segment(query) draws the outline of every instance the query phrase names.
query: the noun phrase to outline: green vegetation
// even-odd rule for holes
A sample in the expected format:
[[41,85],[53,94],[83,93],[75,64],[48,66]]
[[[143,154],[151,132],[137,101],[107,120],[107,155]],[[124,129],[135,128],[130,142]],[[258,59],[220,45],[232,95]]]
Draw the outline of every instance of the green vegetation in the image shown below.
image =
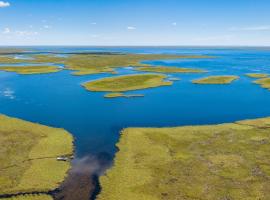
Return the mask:
[[237,76],[208,76],[210,77],[206,77],[201,79],[193,80],[192,83],[197,84],[229,84],[234,81],[240,78]]
[[268,77],[269,74],[257,73],[250,73],[245,75],[251,78],[264,78]]
[[95,81],[91,81],[84,84],[83,85],[87,90],[94,91],[116,92],[122,92],[126,91],[143,89],[156,87],[172,85],[172,82],[168,81],[164,81],[164,79],[168,77],[167,76],[158,74],[138,74],[134,75],[129,75],[113,77],[100,79]]
[[67,171],[70,169],[70,162],[57,161],[57,156],[71,156],[73,153],[73,138],[69,133],[62,129],[53,128],[32,123],[2,115],[0,115],[0,143],[1,147],[0,160],[1,165],[0,170],[0,195],[7,194],[27,193],[36,192],[47,192],[53,190],[59,186],[66,176]]
[[83,54],[79,55],[74,55],[67,58],[65,62],[67,68],[69,69],[79,71],[74,73],[76,75],[81,75],[97,73],[115,73],[115,68],[133,66],[137,67],[141,67],[150,66],[145,64],[141,64],[142,61],[158,60],[167,59],[187,59],[210,58],[206,56],[187,56],[175,55],[155,54]]
[[47,195],[18,195],[20,196],[16,196],[9,198],[4,198],[0,200],[53,200],[53,198],[51,196]]
[[270,78],[262,78],[264,79],[260,79],[254,82],[255,83],[261,85],[262,88],[270,89]]
[[173,67],[157,66],[147,66],[145,67],[139,67],[135,68],[135,70],[149,72],[166,73],[201,73],[206,72],[206,71],[198,69],[186,68]]
[[270,199],[270,122],[270,118],[242,121],[234,123],[206,126],[190,126],[170,128],[128,128],[123,131],[118,146],[120,150],[116,156],[114,167],[107,172],[107,174],[101,177],[100,181],[102,189],[100,194],[97,200],[136,200],[140,199],[155,200],[176,200],[174,199],[197,200],[256,200],[254,199],[266,200]]
[[144,95],[140,94],[132,94],[128,95],[123,93],[107,93],[109,94],[105,94],[104,97],[107,98],[113,98],[124,97],[128,98],[135,97],[144,97]]
[[38,74],[53,73],[61,71],[61,68],[54,66],[25,66],[27,67],[21,66],[13,66],[1,67],[0,65],[0,71],[12,72],[16,72],[16,73],[25,75],[32,74]]

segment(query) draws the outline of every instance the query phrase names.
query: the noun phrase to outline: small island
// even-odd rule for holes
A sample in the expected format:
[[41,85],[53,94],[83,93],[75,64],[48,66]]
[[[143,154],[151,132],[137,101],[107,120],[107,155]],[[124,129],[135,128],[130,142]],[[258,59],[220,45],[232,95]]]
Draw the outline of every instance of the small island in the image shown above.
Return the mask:
[[270,78],[262,78],[264,79],[260,79],[254,82],[255,83],[261,85],[261,87],[266,89],[270,89]]
[[245,75],[251,78],[265,78],[269,76],[269,74],[259,73],[249,73]]
[[171,81],[166,81],[164,80],[168,77],[166,75],[156,74],[137,74],[133,75],[128,75],[112,77],[99,79],[97,80],[88,82],[83,84],[83,85],[87,90],[92,91],[114,92],[122,92],[127,91],[144,89],[162,86],[169,86],[173,84]]
[[100,180],[102,190],[97,199],[100,200],[132,200],[145,199],[149,200],[164,199],[185,199],[189,200],[194,199],[235,199],[239,200],[254,199],[269,199],[270,169],[270,163],[269,159],[270,155],[270,118],[261,119],[241,121],[233,123],[215,125],[197,126],[189,126],[169,128],[129,128],[122,131],[120,142],[117,145],[120,150],[116,155],[114,165]]
[[223,75],[225,76],[211,76],[200,79],[194,80],[193,79],[192,83],[197,84],[229,84],[238,79],[240,78],[237,76],[231,76],[225,75],[227,76]]
[[107,93],[109,94],[105,94],[104,97],[107,98],[114,98],[123,97],[127,98],[138,97],[144,97],[144,95],[140,94],[131,94],[117,93]]
[[[71,167],[70,160],[73,154],[73,138],[71,134],[62,129],[49,127],[29,122],[14,118],[11,118],[4,115],[0,115],[0,140],[1,148],[0,161],[1,165],[0,170],[0,196],[4,197],[8,196],[23,200],[40,200],[51,199],[51,197],[45,194],[58,188],[60,183],[64,180],[70,167]],[[25,194],[22,196],[16,194],[18,194]]]
[[148,66],[144,67],[140,67],[134,68],[135,70],[140,71],[149,72],[166,73],[202,73],[206,72],[206,71],[199,69],[186,68],[174,67],[158,66]]
[[58,72],[62,70],[61,68],[54,66],[13,66],[1,67],[0,65],[0,71],[13,72],[15,72],[22,75],[39,74],[45,74]]

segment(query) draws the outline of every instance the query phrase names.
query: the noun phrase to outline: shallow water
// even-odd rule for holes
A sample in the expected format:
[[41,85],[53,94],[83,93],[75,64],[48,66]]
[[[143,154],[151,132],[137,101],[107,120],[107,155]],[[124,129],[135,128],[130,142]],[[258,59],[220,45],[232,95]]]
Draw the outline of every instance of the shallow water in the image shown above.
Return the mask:
[[[142,53],[166,53],[212,55],[218,57],[211,59],[184,59],[146,62],[157,65],[187,67],[204,69],[210,72],[203,74],[170,74],[170,77],[181,78],[181,81],[175,81],[173,86],[128,92],[132,94],[145,94],[144,98],[127,98],[107,99],[103,98],[104,93],[86,91],[81,84],[87,81],[114,75],[106,74],[79,76],[72,76],[70,71],[64,70],[58,73],[39,75],[18,75],[14,73],[0,72],[0,113],[51,126],[64,128],[72,133],[76,139],[76,154],[77,158],[93,154],[103,153],[112,157],[116,151],[115,144],[118,140],[121,129],[128,127],[155,127],[220,123],[251,118],[270,116],[270,91],[252,83],[253,79],[244,76],[245,73],[270,73],[270,51],[262,49],[188,48],[96,48],[36,47],[37,50],[44,51],[72,52],[77,51],[104,51]],[[194,85],[189,81],[209,75],[237,75],[242,78],[229,85]],[[120,74],[138,73],[131,68],[117,69]]]

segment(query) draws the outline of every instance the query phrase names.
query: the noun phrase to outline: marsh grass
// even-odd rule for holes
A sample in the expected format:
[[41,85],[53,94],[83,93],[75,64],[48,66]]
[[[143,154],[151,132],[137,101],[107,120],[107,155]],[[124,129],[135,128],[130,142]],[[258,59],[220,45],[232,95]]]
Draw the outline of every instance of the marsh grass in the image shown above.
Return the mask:
[[3,198],[0,200],[53,200],[53,198],[51,196],[47,195],[18,195],[20,196],[16,196],[9,198]]
[[225,75],[223,76],[211,76],[195,80],[192,81],[192,83],[197,84],[229,84],[238,79],[240,78],[237,76],[231,76]]
[[140,94],[131,94],[127,95],[129,94],[119,93],[107,93],[109,94],[105,94],[104,97],[107,98],[114,98],[123,97],[127,98],[138,97],[144,97],[144,95]]
[[42,74],[53,73],[61,71],[62,69],[58,67],[54,66],[25,66],[27,67],[21,66],[8,66],[4,67],[0,66],[0,71],[12,72],[16,72],[16,73],[24,75],[37,74]]
[[133,90],[137,90],[156,87],[163,86],[167,86],[172,85],[172,82],[168,81],[163,81],[168,77],[166,75],[156,74],[138,74],[134,75],[128,75],[112,77],[108,78],[104,78],[93,81],[88,82],[82,85],[88,90],[91,91],[96,91],[115,92],[120,92]]
[[249,73],[245,75],[251,78],[265,78],[269,76],[269,74],[259,73]]
[[261,87],[266,89],[270,89],[270,78],[264,78],[260,79],[253,82],[262,86]]
[[189,126],[170,128],[130,128],[123,130],[120,141],[117,146],[121,149],[116,155],[114,166],[105,175],[100,178],[101,188],[101,193],[97,199],[100,200],[136,200],[140,199],[155,200],[170,200],[181,199],[192,200],[196,199],[219,200],[252,200],[257,199],[266,200],[270,199],[270,144],[270,118],[255,120],[249,120],[235,123],[206,126]]
[[202,73],[206,72],[206,71],[199,69],[186,68],[174,67],[157,66],[150,66],[146,67],[139,67],[135,68],[135,70],[140,71],[149,72],[166,73]]
[[27,192],[46,192],[57,188],[64,179],[70,167],[70,162],[60,162],[56,160],[56,156],[67,155],[73,155],[73,139],[71,135],[62,129],[52,128],[48,127],[1,115],[0,116],[0,142],[1,148],[0,161],[1,165],[0,170],[0,194],[13,194]]

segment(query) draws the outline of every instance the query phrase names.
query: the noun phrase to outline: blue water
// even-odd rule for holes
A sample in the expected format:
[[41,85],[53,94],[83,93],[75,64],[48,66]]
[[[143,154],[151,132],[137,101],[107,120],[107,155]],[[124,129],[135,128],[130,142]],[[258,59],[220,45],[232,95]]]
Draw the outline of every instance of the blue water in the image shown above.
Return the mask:
[[[75,137],[76,153],[77,157],[82,157],[91,154],[106,153],[112,156],[116,150],[115,145],[119,138],[120,131],[126,127],[156,127],[220,123],[252,118],[270,116],[270,91],[252,83],[253,79],[244,76],[245,73],[270,73],[270,50],[257,48],[250,49],[240,48],[171,48],[167,47],[162,48],[140,47],[136,48],[120,47],[111,48],[101,47],[90,48],[82,47],[35,47],[36,50],[45,51],[55,51],[63,53],[86,51],[101,51],[143,53],[190,54],[209,55],[217,57],[209,59],[181,59],[145,62],[157,65],[187,67],[205,69],[209,73],[201,74],[170,74],[171,77],[181,78],[181,81],[175,81],[172,87],[165,87],[129,92],[136,94],[145,94],[143,98],[128,98],[107,99],[103,98],[104,93],[86,91],[81,85],[84,82],[104,77],[116,75],[106,74],[79,76],[73,76],[66,70],[58,73],[41,75],[18,75],[14,73],[0,72],[0,113],[51,126],[64,128],[72,133]],[[237,75],[242,78],[229,85],[193,85],[190,80],[210,75]],[[138,73],[129,68],[118,69],[119,74]]]

